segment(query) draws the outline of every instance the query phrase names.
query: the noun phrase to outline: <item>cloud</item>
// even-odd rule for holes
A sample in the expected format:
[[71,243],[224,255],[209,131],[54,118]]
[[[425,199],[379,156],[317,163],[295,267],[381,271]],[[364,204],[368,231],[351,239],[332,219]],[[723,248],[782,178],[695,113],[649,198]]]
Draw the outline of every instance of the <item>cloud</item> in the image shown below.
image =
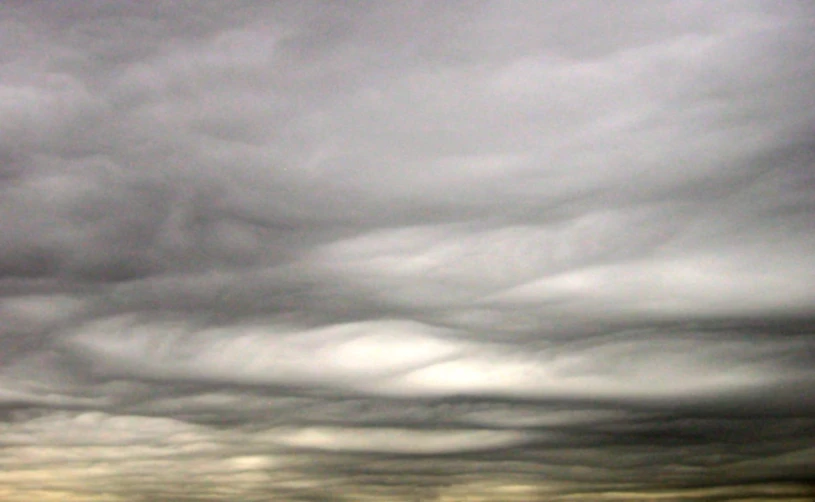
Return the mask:
[[475,450],[487,450],[516,445],[524,442],[524,435],[509,431],[498,431],[494,432],[481,430],[423,431],[380,428],[374,429],[346,429],[335,430],[323,428],[311,428],[285,432],[273,441],[286,445],[299,448],[311,448],[332,451],[366,451],[390,453],[423,454],[454,453]]
[[67,7],[47,2],[11,2],[0,13],[0,498],[4,500],[208,500],[601,499],[812,498],[813,350],[813,143],[815,66],[809,59],[815,14],[805,3],[664,1],[641,3],[582,1],[559,4],[482,1],[469,3],[165,2],[125,4],[100,0]]
[[66,340],[67,350],[76,357],[84,357],[97,365],[102,373],[110,372],[114,375],[176,379],[198,379],[246,383],[291,384],[333,382],[347,385],[363,379],[380,379],[451,357],[459,350],[455,345],[426,333],[434,330],[419,324],[382,321],[331,326],[312,330],[293,329],[288,326],[256,325],[202,328],[178,322],[135,324],[125,317],[94,322]]
[[[795,258],[783,261],[786,269],[778,270],[775,264],[761,261],[762,269],[757,269],[758,262],[750,268],[750,263],[740,264],[738,257],[729,257],[726,263],[717,263],[718,257],[703,256],[669,260],[658,263],[618,264],[561,274],[512,288],[486,299],[487,302],[505,302],[521,304],[573,303],[573,309],[588,312],[603,310],[624,313],[634,312],[646,315],[682,316],[687,312],[693,312],[694,316],[762,315],[807,313],[814,299],[808,285],[814,271],[804,262],[797,263]],[[755,290],[762,290],[762,296],[755,295]]]

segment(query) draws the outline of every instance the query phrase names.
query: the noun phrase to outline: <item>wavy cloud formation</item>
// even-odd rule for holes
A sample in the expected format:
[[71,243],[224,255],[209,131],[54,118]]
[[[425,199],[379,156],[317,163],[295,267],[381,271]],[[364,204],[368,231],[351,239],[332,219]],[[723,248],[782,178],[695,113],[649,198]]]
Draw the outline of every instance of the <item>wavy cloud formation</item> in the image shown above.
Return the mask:
[[815,398],[815,261],[815,107],[814,10],[805,2],[733,1],[407,2],[48,2],[34,0],[0,5],[0,499],[6,501],[401,500],[811,500],[815,492]]

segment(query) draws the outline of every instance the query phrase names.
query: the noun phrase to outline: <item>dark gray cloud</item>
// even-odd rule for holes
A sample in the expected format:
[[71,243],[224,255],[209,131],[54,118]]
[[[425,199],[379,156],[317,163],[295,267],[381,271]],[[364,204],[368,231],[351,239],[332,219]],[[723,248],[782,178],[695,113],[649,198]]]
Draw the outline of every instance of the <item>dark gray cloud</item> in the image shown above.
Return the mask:
[[0,14],[0,499],[11,501],[274,500],[618,500],[812,500],[815,433],[815,264],[815,135],[814,10],[805,2],[644,2],[146,2],[3,2]]

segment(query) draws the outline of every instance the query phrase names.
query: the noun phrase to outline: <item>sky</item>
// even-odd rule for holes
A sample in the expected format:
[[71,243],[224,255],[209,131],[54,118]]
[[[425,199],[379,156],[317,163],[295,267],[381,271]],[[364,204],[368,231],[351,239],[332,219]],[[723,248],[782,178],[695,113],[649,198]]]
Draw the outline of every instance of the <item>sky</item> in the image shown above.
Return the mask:
[[1,0],[0,5],[0,499],[5,502],[516,501],[812,501],[815,493],[815,74],[815,7],[806,0],[333,1]]

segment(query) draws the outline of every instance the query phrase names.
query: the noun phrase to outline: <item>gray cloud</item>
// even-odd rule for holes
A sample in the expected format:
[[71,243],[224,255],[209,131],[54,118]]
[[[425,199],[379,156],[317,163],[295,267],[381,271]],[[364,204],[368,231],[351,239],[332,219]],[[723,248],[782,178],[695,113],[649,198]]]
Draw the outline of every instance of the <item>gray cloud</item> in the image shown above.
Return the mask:
[[6,2],[0,9],[0,498],[7,500],[135,501],[142,500],[385,500],[812,499],[815,417],[812,322],[815,317],[813,113],[815,12],[804,2],[439,2],[167,2],[31,2]]

